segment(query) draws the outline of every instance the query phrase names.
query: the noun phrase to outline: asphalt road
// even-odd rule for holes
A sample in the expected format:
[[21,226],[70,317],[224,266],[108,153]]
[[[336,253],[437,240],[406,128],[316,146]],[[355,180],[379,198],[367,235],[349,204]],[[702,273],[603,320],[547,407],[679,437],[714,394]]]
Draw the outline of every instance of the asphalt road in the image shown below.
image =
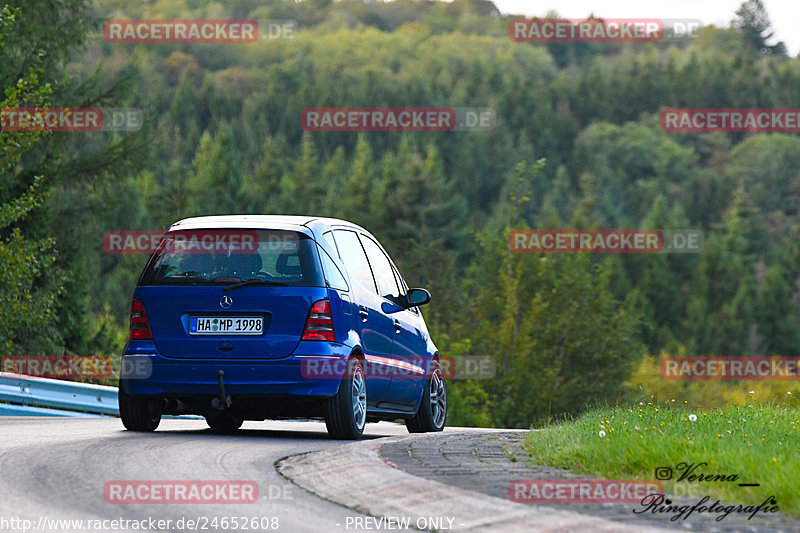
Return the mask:
[[[0,417],[0,531],[118,531],[127,524],[127,530],[152,531],[233,531],[332,532],[366,530],[365,516],[321,499],[291,484],[275,471],[274,461],[287,456],[338,445],[345,441],[329,440],[323,423],[315,422],[247,422],[236,435],[213,434],[202,420],[163,420],[155,434],[125,432],[119,419],[40,418],[36,417]],[[147,480],[163,482],[192,480],[213,481],[248,481],[257,483],[259,496],[255,503],[108,503],[103,488],[120,480]],[[366,425],[365,438],[408,434],[404,426],[385,423]],[[57,523],[56,520],[83,520],[82,524]],[[115,519],[138,521],[115,524],[109,521]],[[233,529],[233,517],[240,523]],[[230,517],[223,525],[222,517]]]

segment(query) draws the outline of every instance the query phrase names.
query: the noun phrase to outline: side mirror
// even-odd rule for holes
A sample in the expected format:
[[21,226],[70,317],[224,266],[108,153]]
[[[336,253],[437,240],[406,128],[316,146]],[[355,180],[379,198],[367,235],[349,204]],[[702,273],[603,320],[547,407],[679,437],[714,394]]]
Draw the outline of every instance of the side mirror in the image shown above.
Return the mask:
[[405,307],[407,308],[425,305],[431,301],[431,295],[426,289],[422,288],[413,288],[408,290],[407,294],[405,296]]

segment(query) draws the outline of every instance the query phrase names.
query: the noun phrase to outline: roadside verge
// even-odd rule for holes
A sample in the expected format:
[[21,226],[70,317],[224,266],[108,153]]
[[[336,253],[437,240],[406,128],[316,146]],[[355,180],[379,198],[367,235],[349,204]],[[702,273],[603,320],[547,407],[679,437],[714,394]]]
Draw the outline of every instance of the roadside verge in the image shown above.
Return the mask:
[[410,519],[411,526],[426,530],[443,530],[464,532],[479,531],[494,531],[507,533],[536,531],[543,532],[599,531],[620,532],[665,531],[661,529],[632,526],[592,516],[540,506],[524,505],[414,476],[391,466],[379,458],[378,451],[382,445],[424,439],[425,435],[410,435],[406,437],[395,437],[360,441],[283,459],[276,464],[279,473],[297,485],[327,500],[375,517]]

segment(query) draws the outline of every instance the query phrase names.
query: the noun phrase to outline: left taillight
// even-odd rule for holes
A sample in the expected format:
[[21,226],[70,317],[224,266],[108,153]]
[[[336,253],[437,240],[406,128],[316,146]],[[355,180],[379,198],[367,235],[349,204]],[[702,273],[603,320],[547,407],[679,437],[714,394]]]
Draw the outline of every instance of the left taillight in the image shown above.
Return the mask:
[[318,340],[335,342],[334,327],[329,300],[326,299],[317,301],[313,304],[309,312],[301,340]]
[[130,327],[130,331],[129,340],[149,340],[153,339],[145,308],[141,301],[137,299],[133,299],[131,304]]

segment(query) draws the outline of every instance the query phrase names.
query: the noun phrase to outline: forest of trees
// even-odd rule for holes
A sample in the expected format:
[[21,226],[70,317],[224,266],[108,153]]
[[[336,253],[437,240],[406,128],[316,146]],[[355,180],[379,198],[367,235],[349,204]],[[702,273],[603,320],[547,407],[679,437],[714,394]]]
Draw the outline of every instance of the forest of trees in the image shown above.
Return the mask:
[[[508,21],[489,0],[367,2],[358,0],[125,1],[121,0],[0,0],[0,107],[36,105],[140,108],[146,124],[139,132],[0,132],[0,354],[120,354],[126,339],[130,296],[147,256],[105,254],[102,236],[111,229],[160,229],[186,216],[237,213],[311,214],[349,219],[378,236],[412,286],[429,287],[434,301],[423,311],[442,354],[487,354],[498,362],[495,379],[451,382],[450,423],[519,427],[629,395],[631,375],[647,354],[726,355],[797,355],[800,337],[800,139],[792,133],[666,133],[659,127],[659,111],[666,107],[793,108],[800,102],[800,61],[771,39],[768,17],[758,0],[745,1],[728,27],[704,27],[696,39],[682,43],[516,43],[508,37]],[[506,245],[510,229],[559,227],[702,229],[705,248],[698,254],[513,254]],[[498,121],[490,131],[440,132],[306,132],[299,119],[304,107],[472,107],[493,109]],[[110,44],[103,39],[102,21],[109,18],[293,20],[298,25],[290,37],[245,44]]]

